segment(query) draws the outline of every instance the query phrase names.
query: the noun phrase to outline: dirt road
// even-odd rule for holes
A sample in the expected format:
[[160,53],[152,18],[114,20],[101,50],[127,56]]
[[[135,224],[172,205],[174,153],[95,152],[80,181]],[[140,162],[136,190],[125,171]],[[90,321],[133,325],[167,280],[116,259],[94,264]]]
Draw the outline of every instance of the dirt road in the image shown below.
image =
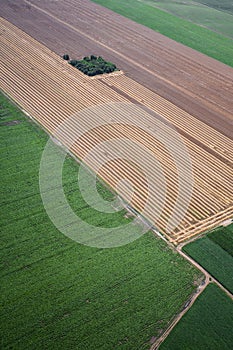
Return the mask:
[[162,336],[158,338],[152,346],[150,350],[157,350],[164,340],[166,339],[173,329],[184,315],[192,306],[196,300],[208,285],[210,282],[213,283],[217,284],[220,289],[222,289],[233,301],[233,295],[223,286],[211,275],[200,265],[194,260],[182,251],[183,246],[188,243],[187,242],[182,244],[181,244],[176,248],[180,255],[181,255],[187,260],[194,266],[202,272],[205,277],[205,278],[202,284],[200,285],[195,293],[185,306],[184,308],[177,316],[166,330],[162,335]]

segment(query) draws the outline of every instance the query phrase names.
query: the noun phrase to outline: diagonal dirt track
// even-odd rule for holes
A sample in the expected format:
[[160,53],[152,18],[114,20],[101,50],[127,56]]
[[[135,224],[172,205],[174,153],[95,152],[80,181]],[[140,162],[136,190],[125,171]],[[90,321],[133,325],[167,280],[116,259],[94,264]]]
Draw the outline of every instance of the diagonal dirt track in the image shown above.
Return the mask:
[[145,86],[221,132],[229,137],[233,138],[232,101],[231,93],[233,77],[231,68],[220,63],[148,29],[86,0],[78,1],[51,1],[47,2],[43,0],[32,2],[20,0],[16,4],[3,0],[1,9],[2,15],[61,55],[66,51],[78,56],[94,53],[99,54],[116,63],[129,75]]
[[[47,48],[8,22],[2,19],[0,23],[1,59],[0,75],[1,73],[0,87],[16,101],[23,108],[42,124],[51,134],[61,122],[74,113],[95,105],[104,104],[103,120],[109,121],[114,118],[115,123],[97,129],[93,127],[93,131],[88,133],[72,146],[73,153],[81,159],[97,144],[113,138],[118,139],[125,137],[147,148],[161,164],[167,184],[166,200],[160,217],[156,218],[156,211],[159,207],[158,196],[158,191],[162,184],[156,172],[156,168],[149,162],[147,164],[148,172],[153,179],[149,204],[145,216],[156,225],[173,243],[177,243],[206,230],[225,220],[233,215],[233,189],[232,185],[233,171],[232,167],[233,159],[233,141],[181,109],[152,92],[128,77],[124,75],[101,77],[101,79],[91,79],[85,76]],[[156,125],[156,116],[162,116],[180,129],[185,131],[182,139],[189,152],[192,161],[195,181],[192,198],[186,214],[176,229],[171,234],[167,235],[166,230],[166,224],[176,202],[178,190],[177,169],[167,150],[144,129],[124,125],[125,118],[131,119],[137,119],[139,125],[147,124],[149,129]],[[135,189],[135,193],[131,203],[140,212],[147,200],[148,185],[139,168],[127,163],[124,159],[108,162],[100,171],[100,176],[113,187],[122,177],[131,181]],[[114,114],[114,109],[109,102],[127,102],[128,98],[138,101],[153,113],[138,114],[131,115],[132,102],[127,104],[124,114]],[[66,144],[66,140],[75,129],[75,124],[72,124],[60,140]],[[130,194],[123,186],[118,190],[124,199],[129,200]],[[194,141],[186,136],[189,132],[189,123],[196,123],[192,133]],[[85,123],[92,126],[96,118],[94,114],[89,115]],[[138,152],[134,156],[138,164],[143,161],[144,153]],[[185,204],[185,195],[178,209],[178,213]],[[97,157],[105,159],[105,153],[98,152]],[[207,149],[213,148],[213,152],[203,149],[199,145],[206,145]],[[106,148],[107,153],[115,152],[113,148]],[[161,137],[165,138],[169,135],[164,135],[161,128]],[[177,155],[182,162],[182,153]],[[93,167],[93,163],[89,162],[88,166]],[[219,154],[221,159],[215,156]],[[127,153],[128,149],[123,150]]]

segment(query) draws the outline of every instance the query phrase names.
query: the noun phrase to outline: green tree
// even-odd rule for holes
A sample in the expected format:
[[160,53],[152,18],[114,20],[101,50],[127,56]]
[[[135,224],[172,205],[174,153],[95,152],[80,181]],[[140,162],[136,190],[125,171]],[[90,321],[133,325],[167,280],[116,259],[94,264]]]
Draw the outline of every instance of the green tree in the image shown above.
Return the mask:
[[63,59],[68,61],[69,59],[69,55],[68,54],[64,54],[63,57]]

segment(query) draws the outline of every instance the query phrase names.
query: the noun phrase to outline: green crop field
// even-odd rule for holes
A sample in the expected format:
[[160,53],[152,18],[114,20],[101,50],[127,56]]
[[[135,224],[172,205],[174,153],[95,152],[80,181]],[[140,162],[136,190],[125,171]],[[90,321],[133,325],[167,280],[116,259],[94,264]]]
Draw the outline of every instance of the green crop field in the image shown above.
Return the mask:
[[232,331],[233,323],[233,302],[223,291],[214,284],[210,284],[206,288],[201,295],[200,295],[191,308],[183,317],[171,332],[159,349],[162,350],[209,350],[228,350],[232,348],[233,340],[233,335]]
[[207,6],[214,8],[218,10],[227,12],[233,15],[233,4],[232,0],[220,0],[222,1],[216,0],[195,0],[196,2],[201,3]]
[[163,1],[149,0],[140,0],[148,5],[156,7],[175,15],[175,16],[183,18],[199,25],[205,27],[229,37],[233,39],[233,16],[229,13],[223,12],[218,9],[204,5],[200,2],[189,0],[184,1],[182,0],[167,0]]
[[207,237],[211,240],[217,244],[228,253],[233,257],[233,224],[231,224],[226,227],[222,227],[218,228],[211,232],[207,234]]
[[183,247],[183,250],[195,260],[202,266],[214,277],[233,294],[233,268],[232,245],[233,239],[232,235],[233,225],[230,226],[225,228],[220,228],[210,233],[206,236],[188,244]]
[[233,67],[233,40],[223,35],[202,27],[187,20],[183,19],[147,4],[142,1],[132,0],[124,1],[126,0],[91,0],[94,2],[104,6],[118,13],[150,28],[174,40],[201,52],[207,55]]
[[[1,341],[1,349],[68,349],[88,350],[93,349],[150,349],[150,338],[158,335],[181,309],[195,288],[196,281],[201,279],[200,273],[151,232],[130,244],[118,248],[104,249],[93,248],[79,244],[71,240],[58,231],[49,219],[43,206],[39,190],[39,166],[42,153],[48,137],[44,131],[26,118],[20,110],[9,102],[4,96],[0,95],[1,194],[1,297],[0,335]],[[67,157],[63,171],[63,184],[66,195],[74,211],[98,225],[109,227],[123,224],[130,219],[125,218],[123,213],[103,215],[86,205],[80,195],[77,179],[78,164],[71,157]],[[109,199],[113,196],[102,184],[98,182],[98,191],[104,198]],[[63,152],[57,145],[57,152]]]

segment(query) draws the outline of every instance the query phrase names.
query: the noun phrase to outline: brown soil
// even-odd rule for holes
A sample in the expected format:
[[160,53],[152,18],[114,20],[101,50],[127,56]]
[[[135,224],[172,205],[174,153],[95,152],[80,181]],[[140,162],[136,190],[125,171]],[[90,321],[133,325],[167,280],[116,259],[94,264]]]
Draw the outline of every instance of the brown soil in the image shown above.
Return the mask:
[[[135,162],[148,161],[147,170],[153,180],[150,199],[145,217],[166,235],[169,240],[176,244],[216,226],[233,216],[233,190],[232,186],[233,170],[232,103],[229,88],[232,78],[232,68],[213,60],[156,33],[108,11],[100,13],[104,16],[104,24],[99,16],[99,7],[86,0],[79,2],[79,15],[75,16],[77,9],[72,9],[72,1],[51,1],[47,4],[44,0],[42,11],[34,6],[42,6],[42,0],[30,7],[28,2],[18,1],[12,8],[12,3],[4,0],[2,4],[2,12],[11,22],[0,19],[0,40],[1,44],[0,87],[30,115],[52,134],[67,117],[91,107],[101,105],[104,112],[102,118],[108,126],[95,130],[95,116],[85,119],[84,124],[91,123],[93,131],[72,146],[71,152],[80,159],[97,144],[109,139],[127,138],[143,146],[141,151],[134,152]],[[180,216],[182,209],[189,203],[185,216],[173,232],[168,235],[166,231],[167,221],[172,214],[177,198],[179,186],[178,174],[186,185],[191,182],[185,171],[180,174],[168,150],[159,139],[152,137],[147,131],[154,128],[159,132],[160,139],[166,141],[170,133],[164,135],[164,126],[156,122],[162,118],[165,125],[170,124],[178,130],[192,162],[194,181],[191,203],[183,192],[177,211]],[[117,190],[119,194],[137,210],[141,212],[147,198],[147,184],[143,178],[139,167],[128,164],[123,159],[111,162],[107,161],[99,174],[112,188],[122,177],[131,181],[135,189],[135,196],[130,200],[130,191],[123,186]],[[58,56],[54,51],[60,55],[66,52],[76,57],[94,53],[114,62],[121,68],[127,70],[127,74],[104,75],[97,79],[87,77]],[[157,173],[157,168],[145,155],[144,148],[149,149],[161,165],[166,181],[167,189],[165,205],[160,202],[161,197],[159,193],[162,183]],[[72,120],[70,127],[59,139],[62,144],[67,145],[67,139],[78,127]],[[108,153],[115,153],[115,146],[110,146],[104,152],[98,151],[97,159],[109,160]],[[125,105],[123,112],[117,114],[111,104],[115,102],[134,102]],[[132,116],[130,108],[138,103],[142,108]],[[13,22],[36,38],[36,40],[10,23]],[[183,153],[178,150],[179,161],[184,165]],[[156,208],[163,208],[162,214],[157,218]],[[133,41],[135,37],[141,38],[135,46]],[[135,121],[146,128],[139,128],[134,125]],[[180,108],[182,100],[186,102],[185,108]],[[138,54],[139,59],[136,63],[133,57]],[[129,151],[125,144],[124,155]],[[38,41],[43,41],[46,45],[41,45]],[[129,125],[125,125],[125,120],[129,120]],[[116,126],[110,125],[115,120]],[[91,160],[88,165],[93,168]],[[144,84],[137,83],[144,80]],[[125,36],[121,31],[123,27]]]
[[[151,179],[150,191],[145,216],[151,222],[175,244],[207,230],[232,217],[233,213],[232,199],[233,195],[232,181],[233,173],[233,141],[209,126],[160,96],[123,74],[112,76],[104,76],[100,79],[90,79],[43,45],[4,19],[0,19],[1,44],[0,87],[30,115],[52,134],[67,117],[85,111],[85,117],[82,121],[79,114],[78,128],[75,120],[71,120],[67,130],[55,137],[65,146],[73,135],[78,138],[71,148],[71,152],[80,159],[104,141],[124,138],[133,141],[130,147],[131,162],[128,162],[122,157],[114,152],[118,149],[113,144],[109,144],[103,149],[98,150],[94,158],[104,161],[98,173],[113,189],[120,179],[128,179],[135,189],[133,197],[131,197],[129,188],[122,186],[116,190],[132,207],[140,212],[144,208],[148,195],[148,184],[141,165],[142,163]],[[186,213],[181,214],[188,201],[185,191],[180,198],[181,201],[176,209],[182,220],[171,234],[166,233],[167,219],[172,215],[180,186],[178,180],[185,184],[191,181],[185,170],[188,163],[184,163],[188,153],[192,163],[193,176],[195,180],[190,203]],[[182,141],[188,152],[184,153],[173,144],[174,139],[170,139],[180,163],[184,169],[177,168],[173,158],[174,154],[166,146],[166,142],[171,135],[171,129],[163,129],[168,123],[179,130]],[[157,171],[158,167],[147,154],[152,154],[159,163],[163,172],[166,184],[166,198],[165,203],[160,202],[163,197],[159,194],[163,181]],[[93,105],[99,111],[106,126],[94,127],[98,113],[93,113]],[[79,138],[76,134],[79,129],[88,126],[90,130]],[[124,142],[121,155],[129,153],[129,147]],[[93,170],[96,161],[90,159],[87,163]],[[116,111],[115,101],[121,104],[121,110]],[[157,217],[156,208],[162,209],[161,215]],[[149,130],[157,130],[158,134],[152,136]],[[135,153],[136,145],[141,145]],[[137,103],[142,107],[138,111]],[[145,149],[151,150],[146,154]]]
[[232,114],[233,106],[232,93],[233,69],[198,52],[175,42],[166,37],[87,0],[68,0],[52,1],[40,0],[29,2],[18,0],[16,4],[6,0],[1,1],[1,15],[60,55],[66,52],[76,57],[92,54],[100,55],[113,62],[128,75],[151,90],[164,97],[194,116],[229,137],[233,139],[233,119]]

